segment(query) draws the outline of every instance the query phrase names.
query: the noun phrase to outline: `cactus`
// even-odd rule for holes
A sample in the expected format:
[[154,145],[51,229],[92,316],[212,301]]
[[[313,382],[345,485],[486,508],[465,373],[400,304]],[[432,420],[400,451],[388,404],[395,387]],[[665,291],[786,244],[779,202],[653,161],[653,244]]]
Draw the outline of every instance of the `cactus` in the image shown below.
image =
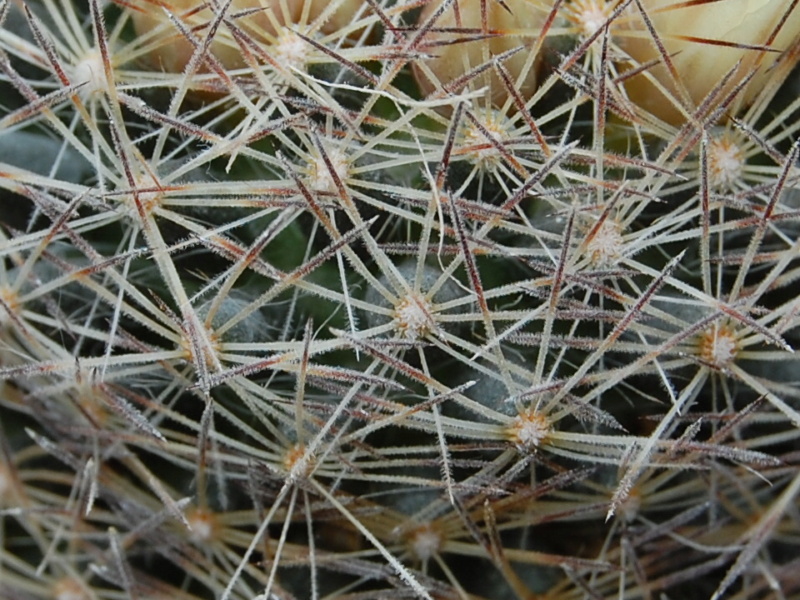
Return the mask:
[[368,599],[799,598],[800,399],[797,360],[800,258],[797,63],[800,52],[800,7],[778,0],[674,3],[663,0],[382,0],[321,2],[317,0],[0,0],[0,599]]

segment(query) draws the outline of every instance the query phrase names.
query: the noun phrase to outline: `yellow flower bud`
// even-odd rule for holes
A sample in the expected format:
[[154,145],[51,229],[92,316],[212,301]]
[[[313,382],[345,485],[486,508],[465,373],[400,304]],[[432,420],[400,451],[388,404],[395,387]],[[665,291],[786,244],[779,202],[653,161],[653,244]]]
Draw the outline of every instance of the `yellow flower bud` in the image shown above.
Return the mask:
[[[205,0],[160,0],[137,6],[132,18],[136,32],[140,36],[155,32],[157,46],[149,55],[149,59],[159,68],[167,72],[182,72],[195,51],[195,47],[169,20],[167,10],[201,41],[208,35],[208,30],[216,17]],[[262,32],[256,39],[265,35],[276,35],[276,25],[280,26],[292,19],[293,15],[284,15],[279,0],[233,0],[229,8],[230,16],[247,9],[264,9],[246,16],[246,27],[243,19],[236,19],[236,24],[253,36],[254,30]],[[218,28],[209,50],[225,67],[234,68],[244,66],[238,45],[224,25]]]
[[[425,95],[453,83],[470,71],[485,64],[505,52],[522,47],[522,49],[502,62],[523,97],[529,97],[535,91],[539,57],[531,56],[540,34],[541,27],[549,14],[548,2],[537,0],[485,0],[486,24],[482,22],[482,0],[454,0],[441,16],[436,20],[420,45],[420,50],[433,56],[422,65],[414,64],[415,77]],[[499,107],[508,96],[505,84],[491,67],[469,83],[469,88],[475,90],[489,85],[492,102]],[[442,5],[441,0],[434,0],[424,6],[419,18],[419,25],[423,26]],[[459,93],[463,88],[449,90]]]
[[[622,21],[628,30],[615,37],[617,43],[638,66],[653,61],[658,64],[631,78],[626,84],[627,93],[634,103],[660,119],[672,124],[680,124],[714,91],[715,97],[706,114],[725,101],[727,95],[749,75],[754,75],[726,109],[730,114],[753,101],[773,74],[773,68],[782,57],[786,56],[784,76],[797,60],[797,51],[790,56],[784,52],[797,42],[800,35],[800,6],[790,10],[791,3],[785,0],[720,0],[695,4],[673,0],[640,0],[673,66],[676,78],[670,73],[639,11],[632,4]],[[731,77],[721,87],[722,81],[732,73]],[[686,114],[679,106],[684,106]]]
[[[342,0],[338,2],[325,0],[232,0],[228,10],[228,17],[257,43],[272,44],[293,36],[283,26],[298,23],[310,24],[320,17],[324,19],[315,29],[326,34],[346,27],[364,4],[364,0]],[[155,32],[154,41],[156,45],[149,57],[156,66],[168,72],[179,72],[183,70],[195,51],[195,47],[169,19],[166,10],[187,27],[200,41],[204,39],[216,16],[210,8],[211,0],[140,0],[132,13],[134,28],[140,36]],[[241,48],[225,24],[217,29],[209,51],[227,68],[240,68],[245,66]],[[224,6],[225,2],[220,0],[218,6]]]

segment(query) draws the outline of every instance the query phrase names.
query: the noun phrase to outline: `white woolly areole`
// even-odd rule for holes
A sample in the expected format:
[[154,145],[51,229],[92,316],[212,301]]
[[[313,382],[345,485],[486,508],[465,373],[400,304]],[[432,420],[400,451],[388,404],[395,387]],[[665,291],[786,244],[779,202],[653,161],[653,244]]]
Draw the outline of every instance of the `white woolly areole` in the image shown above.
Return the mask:
[[92,49],[83,56],[73,67],[71,74],[71,83],[76,84],[85,84],[79,91],[80,96],[89,96],[108,89],[108,83],[106,79],[104,67],[101,55],[96,49]]
[[623,255],[624,240],[618,223],[612,220],[605,220],[597,230],[592,238],[587,245],[587,252],[594,266],[601,267],[606,267],[615,265]]
[[214,531],[213,514],[203,510],[199,510],[187,516],[187,521],[190,527],[192,540],[196,542],[205,542],[211,539]]
[[493,112],[487,115],[480,123],[485,132],[472,121],[468,123],[464,131],[463,142],[466,148],[466,155],[473,163],[482,168],[495,166],[502,158],[502,154],[492,141],[502,144],[509,139],[509,133],[505,126],[505,118]]
[[192,531],[192,536],[195,541],[206,541],[210,539],[213,531],[212,525],[207,521],[200,520],[191,523]]
[[719,368],[723,368],[730,364],[735,359],[739,349],[738,343],[734,332],[731,327],[716,325],[701,334],[699,349],[700,355],[703,360]]
[[298,481],[306,479],[313,470],[316,460],[314,453],[307,450],[304,444],[299,443],[292,446],[285,454],[283,458],[283,466],[288,475],[289,481]]
[[433,318],[432,307],[426,298],[419,294],[412,292],[397,303],[394,312],[395,317],[394,322],[395,330],[398,336],[411,340],[417,340],[436,330],[436,324]]
[[730,189],[741,179],[745,163],[745,157],[740,147],[727,137],[723,137],[709,141],[707,149],[707,158],[709,186],[716,189]]
[[310,45],[297,34],[285,28],[280,34],[272,50],[277,62],[283,67],[304,70],[307,62],[310,49]]
[[119,196],[120,200],[119,209],[125,217],[135,222],[141,222],[140,208],[145,215],[151,214],[157,207],[161,205],[163,198],[163,192],[159,190],[157,185],[150,177],[146,177],[138,174],[134,174],[134,178],[136,193],[129,193]]
[[568,5],[567,12],[568,19],[577,25],[583,38],[588,38],[595,34],[608,20],[612,12],[612,6],[604,0],[575,0]]
[[620,504],[618,508],[618,513],[623,520],[627,523],[631,523],[635,520],[639,513],[642,505],[642,499],[641,494],[638,489],[634,488],[628,494]]
[[410,548],[413,554],[421,561],[426,562],[439,551],[442,541],[441,534],[435,530],[429,525],[425,525],[415,530],[409,539]]
[[535,410],[530,409],[520,413],[514,420],[508,429],[508,435],[512,442],[521,450],[529,451],[538,448],[546,439],[552,431],[551,423],[547,417]]
[[[322,156],[316,156],[312,166],[313,174],[310,181],[311,188],[322,192],[334,193],[338,193],[338,187],[329,167],[325,160]],[[349,168],[349,163],[346,153],[336,147],[332,149],[326,149],[326,155],[334,171],[340,182],[344,182],[348,176]]]

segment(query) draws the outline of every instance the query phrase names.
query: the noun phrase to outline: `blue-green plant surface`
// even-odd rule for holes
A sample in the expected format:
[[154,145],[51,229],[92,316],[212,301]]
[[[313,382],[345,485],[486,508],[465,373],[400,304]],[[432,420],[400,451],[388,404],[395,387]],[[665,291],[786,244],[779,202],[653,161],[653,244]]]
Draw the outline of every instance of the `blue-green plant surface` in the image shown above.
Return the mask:
[[0,0],[0,598],[74,600],[391,600],[800,599],[800,362],[800,198],[798,170],[800,5],[782,0],[332,0]]

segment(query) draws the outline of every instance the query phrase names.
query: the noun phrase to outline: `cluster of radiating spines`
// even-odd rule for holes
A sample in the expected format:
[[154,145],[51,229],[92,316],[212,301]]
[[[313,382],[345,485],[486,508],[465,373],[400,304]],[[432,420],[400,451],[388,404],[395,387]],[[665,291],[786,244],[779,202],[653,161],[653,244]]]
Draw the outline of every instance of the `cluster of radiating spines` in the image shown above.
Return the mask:
[[[549,589],[554,597],[646,597],[711,573],[709,594],[724,595],[739,578],[745,594],[792,582],[791,559],[767,540],[797,536],[790,510],[800,483],[791,453],[798,425],[790,346],[798,310],[790,289],[796,278],[795,103],[773,118],[768,103],[791,64],[791,53],[774,53],[797,14],[778,11],[755,38],[731,37],[723,50],[739,54],[705,79],[688,74],[680,61],[697,46],[718,48],[710,34],[689,43],[671,21],[685,9],[644,2],[426,3],[418,13],[405,4],[136,2],[77,14],[70,2],[42,1],[23,11],[5,2],[3,15],[26,26],[2,29],[3,82],[14,98],[0,123],[4,139],[48,131],[54,165],[45,170],[7,160],[2,188],[21,207],[3,220],[0,275],[4,423],[19,419],[31,433],[10,438],[0,466],[4,526],[34,541],[27,555],[6,542],[2,561],[14,591],[63,600],[97,596],[246,598],[391,593],[428,597],[464,594],[511,598]],[[577,542],[539,548],[530,538],[559,527]],[[154,551],[177,573],[160,578],[146,567]],[[484,566],[489,585],[463,571],[464,557]],[[58,173],[68,159],[90,175],[69,179]],[[336,24],[337,11],[352,11],[346,25]]]

